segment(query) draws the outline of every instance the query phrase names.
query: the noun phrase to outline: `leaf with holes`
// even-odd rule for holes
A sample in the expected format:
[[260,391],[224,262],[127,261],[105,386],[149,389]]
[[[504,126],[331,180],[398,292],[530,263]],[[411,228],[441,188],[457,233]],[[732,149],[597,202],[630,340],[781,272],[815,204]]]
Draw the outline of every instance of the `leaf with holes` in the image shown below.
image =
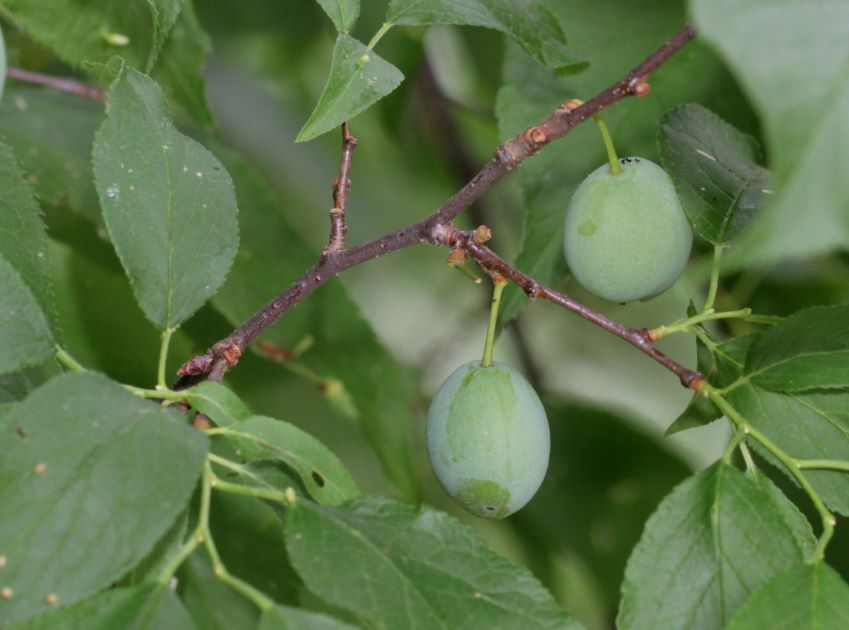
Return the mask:
[[255,416],[226,428],[225,433],[239,453],[248,461],[271,460],[282,461],[297,473],[312,497],[321,503],[337,504],[360,495],[359,489],[342,462],[318,440],[293,425],[283,421],[261,416]]
[[111,584],[146,556],[190,500],[208,449],[205,435],[189,427],[183,415],[131,395],[119,385],[93,372],[58,376],[3,413],[0,423],[0,505],[16,507],[5,510],[0,518],[0,532],[5,560],[2,581],[15,591],[11,599],[0,600],[0,614],[7,624],[30,617],[49,609],[48,595],[53,595],[61,604],[71,604]]
[[769,181],[771,174],[755,162],[760,152],[754,139],[740,132],[709,110],[699,105],[689,103],[669,112],[660,119],[659,151],[662,163],[671,176],[688,217],[698,233],[713,244],[722,245],[734,239],[755,217],[771,192]]
[[759,474],[747,475],[720,461],[682,483],[664,500],[646,524],[643,535],[628,561],[617,624],[622,630],[665,628],[721,628],[750,593],[772,577],[805,562],[813,552],[815,541],[809,525],[797,508],[765,477]]
[[96,184],[107,229],[141,306],[148,318],[161,329],[174,328],[195,312],[222,284],[228,272],[238,245],[237,207],[231,179],[221,163],[203,146],[177,131],[169,119],[161,90],[153,80],[130,68],[125,68],[109,89],[107,117],[96,134],[93,155]]
[[394,90],[404,79],[400,71],[357,40],[341,32],[337,38],[333,53],[329,77],[317,105],[296,138],[296,142],[308,141],[337,127],[366,109]]
[[331,605],[352,612],[366,627],[409,628],[485,628],[490,627],[575,629],[582,627],[562,611],[552,597],[530,573],[493,552],[471,529],[446,514],[425,507],[417,508],[386,499],[364,498],[336,507],[319,506],[302,500],[286,512],[284,524],[287,548],[293,565],[309,589]]

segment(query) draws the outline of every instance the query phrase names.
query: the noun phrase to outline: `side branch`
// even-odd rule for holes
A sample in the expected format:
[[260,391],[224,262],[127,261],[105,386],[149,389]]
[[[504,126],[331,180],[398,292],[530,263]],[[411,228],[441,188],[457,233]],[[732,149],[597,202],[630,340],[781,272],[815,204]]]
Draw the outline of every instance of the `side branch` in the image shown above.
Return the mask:
[[104,92],[100,89],[75,80],[38,73],[12,67],[8,67],[6,73],[9,78],[22,82],[49,87],[58,91],[90,99],[99,102],[103,102],[104,98]]
[[344,122],[342,126],[342,153],[339,177],[333,182],[333,207],[330,211],[331,229],[328,243],[323,252],[325,256],[344,249],[346,244],[347,225],[345,212],[347,203],[347,198],[350,191],[350,184],[349,174],[354,150],[358,143],[357,139],[350,134],[348,122]]
[[[457,230],[445,226],[478,199],[498,181],[545,145],[564,136],[586,119],[629,96],[641,96],[648,92],[647,77],[695,36],[691,26],[686,26],[624,77],[591,99],[576,107],[569,103],[560,106],[549,118],[500,145],[491,159],[466,185],[430,216],[396,231],[349,249],[338,249],[330,255],[324,255],[298,279],[227,337],[217,343],[204,355],[193,358],[180,368],[179,375],[197,380],[210,375],[217,379],[236,362],[248,345],[285,313],[331,278],[352,267],[395,251],[421,243],[442,244],[440,229]],[[543,297],[571,310],[638,347],[678,376],[686,386],[695,388],[703,379],[695,372],[691,373],[655,349],[645,334],[616,323],[565,296],[545,287],[511,267],[487,248],[479,250],[472,248],[467,251],[503,268],[502,274],[518,283],[535,297]],[[343,151],[343,170],[345,166],[345,156]]]

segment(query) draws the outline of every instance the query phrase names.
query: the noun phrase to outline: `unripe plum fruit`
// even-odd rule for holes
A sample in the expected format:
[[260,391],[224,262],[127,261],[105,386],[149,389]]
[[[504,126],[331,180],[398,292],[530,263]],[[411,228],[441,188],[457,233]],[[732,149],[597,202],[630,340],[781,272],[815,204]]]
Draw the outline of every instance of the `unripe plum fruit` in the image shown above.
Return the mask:
[[564,235],[564,250],[569,267],[580,284],[596,296],[620,303],[650,298],[668,289],[676,280],[686,265],[692,246],[692,229],[668,174],[657,164],[641,158],[624,158],[619,161],[622,171],[613,175],[608,164],[601,166],[585,178],[575,191],[567,211]]
[[463,365],[451,374],[439,389],[429,409],[427,428],[427,450],[434,473],[447,492],[468,511],[483,517],[503,518],[523,507],[534,495],[543,481],[548,465],[550,449],[550,434],[545,410],[535,390],[519,372],[507,365],[498,362],[483,368],[480,361],[473,361]]

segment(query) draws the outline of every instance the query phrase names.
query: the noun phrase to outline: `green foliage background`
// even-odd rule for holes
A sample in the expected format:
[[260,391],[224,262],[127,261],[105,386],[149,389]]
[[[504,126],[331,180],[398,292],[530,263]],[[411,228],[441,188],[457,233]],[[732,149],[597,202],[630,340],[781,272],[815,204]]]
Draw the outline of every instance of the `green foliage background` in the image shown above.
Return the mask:
[[[762,440],[744,459],[724,448],[732,433],[712,402],[678,387],[673,377],[627,344],[550,305],[530,304],[515,286],[506,293],[497,356],[531,377],[546,402],[552,433],[552,464],[541,491],[525,510],[502,522],[483,521],[460,511],[434,481],[423,449],[428,399],[449,372],[480,354],[490,293],[444,265],[445,250],[412,248],[350,270],[285,315],[218,385],[204,384],[187,401],[220,427],[209,438],[189,427],[184,413],[133,397],[118,382],[147,390],[156,386],[162,329],[173,329],[165,375],[224,336],[313,264],[326,241],[332,179],[339,173],[339,124],[348,118],[359,142],[351,174],[348,243],[367,240],[432,213],[490,157],[496,144],[544,118],[568,98],[587,99],[625,74],[690,19],[700,36],[650,77],[650,95],[623,101],[604,113],[621,156],[640,155],[665,165],[699,236],[690,265],[673,289],[648,303],[602,304],[570,279],[562,254],[562,216],[574,187],[606,158],[596,130],[585,124],[536,155],[457,220],[460,227],[492,226],[492,247],[529,274],[628,325],[653,328],[695,314],[704,301],[715,246],[726,247],[716,308],[787,317],[771,329],[736,317],[698,325],[699,340],[682,333],[661,342],[662,351],[707,375],[753,428],[793,458],[849,463],[849,180],[839,172],[849,116],[849,11],[841,0],[541,1],[312,2],[0,0],[0,63],[92,83],[106,89],[106,104],[9,79],[0,89],[0,584],[0,627],[276,628],[535,627],[767,627],[792,618],[792,627],[847,627],[849,478],[845,468],[807,472],[814,494],[839,517],[824,559],[816,557],[820,514]],[[57,344],[94,373],[66,374],[53,354]],[[215,555],[187,546],[198,532],[215,539]],[[206,498],[213,467],[221,490]],[[282,349],[297,351],[290,362],[273,361]],[[387,18],[396,25],[369,44]]]

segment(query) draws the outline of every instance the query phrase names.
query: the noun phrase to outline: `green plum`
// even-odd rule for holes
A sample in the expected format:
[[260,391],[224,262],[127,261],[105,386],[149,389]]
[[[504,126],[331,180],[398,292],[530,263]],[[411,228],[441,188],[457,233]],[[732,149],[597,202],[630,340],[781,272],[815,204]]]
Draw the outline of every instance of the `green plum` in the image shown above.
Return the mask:
[[669,176],[659,165],[642,158],[624,158],[620,160],[621,172],[612,175],[608,164],[601,166],[585,178],[575,191],[567,211],[564,235],[564,246],[567,263],[580,284],[595,296],[621,303],[653,297],[669,288],[682,272],[688,260],[692,245],[692,229]]
[[479,516],[502,519],[523,507],[535,494],[543,480],[548,466],[550,447],[550,434],[546,414],[538,395],[524,377],[508,365],[496,363],[484,368],[479,360],[463,365],[451,374],[439,389],[429,409],[427,428],[427,450],[434,473],[447,492],[467,510]]

